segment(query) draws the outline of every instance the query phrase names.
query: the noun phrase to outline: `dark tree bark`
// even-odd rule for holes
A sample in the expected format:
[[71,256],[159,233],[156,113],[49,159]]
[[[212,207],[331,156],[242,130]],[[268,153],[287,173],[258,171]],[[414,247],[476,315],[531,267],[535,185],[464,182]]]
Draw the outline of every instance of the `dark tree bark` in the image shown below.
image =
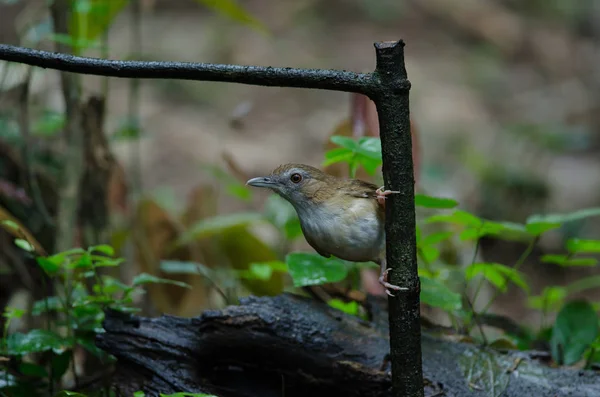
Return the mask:
[[[219,311],[208,311],[199,317],[187,319],[170,316],[145,318],[108,311],[105,323],[106,332],[98,336],[97,345],[118,358],[111,385],[119,396],[130,396],[138,389],[151,396],[177,392],[211,393],[220,397],[320,396],[369,397],[392,396],[390,370],[388,360],[389,346],[385,300],[369,297],[371,321],[364,321],[331,308],[324,304],[301,297],[286,294],[271,298],[245,298],[239,306],[231,306]],[[502,354],[492,350],[483,350],[473,345],[448,341],[426,334],[422,336],[425,395],[453,397],[490,396],[492,387],[498,396],[585,396],[600,395],[600,378],[592,372],[552,369],[533,361],[524,353],[515,352]]]

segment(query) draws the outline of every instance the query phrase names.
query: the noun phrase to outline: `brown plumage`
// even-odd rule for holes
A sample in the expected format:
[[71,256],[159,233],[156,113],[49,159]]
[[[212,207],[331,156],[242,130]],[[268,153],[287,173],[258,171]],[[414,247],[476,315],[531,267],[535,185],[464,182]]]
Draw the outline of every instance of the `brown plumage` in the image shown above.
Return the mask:
[[340,179],[322,172],[316,168],[302,164],[286,164],[278,167],[268,176],[250,179],[247,184],[251,186],[269,188],[291,203],[298,213],[303,233],[308,243],[321,255],[327,257],[333,255],[341,259],[358,262],[374,261],[381,266],[380,283],[385,286],[387,294],[391,295],[390,289],[399,290],[403,288],[388,283],[385,256],[385,213],[384,208],[385,196],[397,192],[385,191],[371,183],[355,179]]

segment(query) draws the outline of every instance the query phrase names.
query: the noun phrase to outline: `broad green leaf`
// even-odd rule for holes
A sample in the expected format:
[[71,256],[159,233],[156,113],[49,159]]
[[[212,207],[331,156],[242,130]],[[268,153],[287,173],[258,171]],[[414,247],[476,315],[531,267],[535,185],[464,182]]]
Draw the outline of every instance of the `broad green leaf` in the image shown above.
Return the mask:
[[43,378],[48,377],[48,373],[44,367],[33,363],[25,362],[21,362],[19,365],[19,372],[23,375],[27,376]]
[[528,300],[529,307],[536,309],[541,310],[557,311],[562,305],[568,293],[566,289],[567,288],[555,286],[551,286],[549,287],[545,287],[540,295],[530,297]]
[[346,148],[335,148],[330,150],[325,153],[325,159],[321,166],[325,167],[335,163],[344,162],[349,162],[353,159],[354,155],[353,151]]
[[204,219],[193,225],[178,241],[179,244],[184,244],[195,239],[199,239],[215,235],[223,232],[224,230],[240,226],[243,226],[263,220],[263,216],[259,213],[251,212],[240,212],[242,213],[237,213],[222,215],[218,215],[214,217]]
[[449,231],[447,232],[436,232],[429,235],[428,235],[421,240],[421,244],[426,246],[429,245],[434,245],[446,240],[452,237],[454,233]]
[[61,379],[69,367],[72,357],[72,350],[68,350],[61,354],[53,355],[51,365],[53,370],[52,374],[55,380]]
[[280,261],[270,261],[272,262],[256,263],[251,263],[248,270],[244,274],[246,278],[260,280],[269,280],[272,276],[273,272],[277,271],[280,272],[287,272],[287,265]]
[[570,253],[600,253],[600,240],[587,240],[574,238],[568,240],[566,246]]
[[358,164],[362,165],[366,172],[370,175],[374,175],[378,167],[381,166],[382,162],[380,159],[374,159],[367,157],[363,155],[359,155],[358,157],[357,155],[357,160]]
[[455,208],[458,204],[458,202],[452,199],[446,198],[441,198],[429,196],[421,194],[415,194],[415,205],[427,208],[448,209]]
[[135,393],[134,391],[133,397],[145,397],[145,393],[142,391],[136,391]]
[[335,135],[330,137],[330,141],[335,144],[342,147],[354,152],[358,149],[358,142],[352,138],[344,136]]
[[169,260],[162,260],[160,263],[160,267],[161,271],[168,273],[177,274],[202,274],[200,267],[206,267],[196,262],[187,261]]
[[510,281],[528,293],[530,289],[522,274],[513,268],[497,263],[475,263],[465,268],[465,276],[467,280],[470,280],[476,276],[481,274],[484,278],[503,292],[505,292],[507,288],[507,280]]
[[539,221],[528,221],[525,225],[527,232],[534,236],[539,236],[546,232],[560,227],[561,225],[560,223],[556,223]]
[[429,264],[433,263],[434,262],[439,258],[440,254],[441,254],[439,249],[430,245],[424,245],[426,246],[418,247],[418,252],[421,256],[422,260]]
[[16,333],[9,335],[6,339],[6,348],[9,355],[23,355],[43,352],[51,350],[56,353],[59,354],[71,347],[71,342],[68,340],[63,338],[54,332],[40,329],[35,329],[25,334],[21,333]]
[[581,360],[586,349],[594,342],[597,337],[599,332],[598,321],[598,315],[590,304],[584,301],[571,301],[562,308],[557,317],[552,332],[552,336],[550,341],[552,357],[557,363],[567,365],[572,365]]
[[28,252],[34,252],[35,250],[35,248],[26,240],[17,238],[17,239],[14,240],[14,244],[18,247]]
[[56,263],[57,262],[50,259],[52,258],[40,257],[36,257],[36,260],[39,266],[50,276],[52,276],[56,274],[60,269],[60,265]]
[[0,224],[4,226],[2,227],[7,227],[13,230],[19,230],[19,227],[17,223],[13,221],[8,219],[3,219],[5,220],[0,221]]
[[336,258],[326,258],[318,254],[297,252],[286,255],[286,263],[295,286],[298,287],[336,282],[343,280],[347,276],[348,270],[346,264],[342,261]]
[[49,311],[54,311],[62,309],[62,304],[59,298],[55,296],[51,296],[44,299],[34,302],[32,309],[32,315],[39,315],[46,312],[46,308]]
[[420,276],[421,284],[421,291],[420,296],[421,302],[425,303],[433,307],[437,307],[446,311],[451,311],[460,310],[462,307],[461,295],[452,291],[440,281],[424,276]]
[[194,1],[207,7],[220,14],[240,23],[244,24],[265,34],[269,33],[267,27],[260,21],[254,17],[234,0],[194,0]]
[[157,284],[161,283],[164,284],[170,284],[186,288],[192,288],[186,283],[177,281],[158,277],[146,273],[142,273],[134,277],[132,284],[133,286],[137,286],[150,283]]
[[103,253],[108,256],[114,256],[115,253],[113,248],[109,245],[103,244],[104,245],[99,245],[91,247],[90,248],[90,252],[94,252],[94,251]]
[[557,265],[565,267],[576,266],[595,266],[597,263],[597,259],[593,258],[573,258],[567,255],[547,254],[540,258],[541,262],[557,264]]
[[104,33],[109,27],[116,17],[127,4],[130,0],[73,0],[69,23],[69,36],[76,42],[80,43],[75,50],[82,49],[91,46],[82,43],[92,43]]
[[457,210],[452,213],[448,214],[438,214],[431,216],[425,220],[425,223],[448,223],[462,226],[477,227],[481,226],[483,224],[483,220],[476,216],[466,211],[461,210]]
[[327,302],[328,305],[345,313],[356,316],[358,315],[358,309],[359,307],[358,302],[355,301],[345,302],[339,299],[332,299]]
[[570,213],[564,214],[533,215],[527,219],[527,223],[542,223],[557,224],[561,225],[568,222],[576,221],[581,220],[592,217],[600,216],[600,207],[598,208],[593,208],[578,210]]
[[10,307],[6,307],[3,314],[3,317],[7,319],[17,319],[22,317],[26,312],[25,310]]
[[361,155],[381,162],[382,154],[381,140],[377,137],[361,137],[358,141],[358,146],[356,152]]

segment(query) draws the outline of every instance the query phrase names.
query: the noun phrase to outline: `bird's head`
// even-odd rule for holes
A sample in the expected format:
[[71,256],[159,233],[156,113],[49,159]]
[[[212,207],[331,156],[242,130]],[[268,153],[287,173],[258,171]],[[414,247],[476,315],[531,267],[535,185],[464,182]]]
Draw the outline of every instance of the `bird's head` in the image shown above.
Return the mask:
[[267,176],[253,178],[247,181],[247,185],[271,189],[296,207],[302,207],[320,202],[331,196],[331,191],[334,187],[336,178],[308,165],[298,164],[287,164],[277,167],[271,174]]

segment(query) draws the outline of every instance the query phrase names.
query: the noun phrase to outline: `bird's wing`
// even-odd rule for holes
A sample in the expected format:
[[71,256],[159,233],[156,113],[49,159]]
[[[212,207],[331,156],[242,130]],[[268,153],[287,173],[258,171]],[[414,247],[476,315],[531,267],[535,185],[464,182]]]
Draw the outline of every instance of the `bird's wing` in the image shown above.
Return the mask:
[[341,189],[343,192],[354,197],[361,198],[366,198],[375,199],[377,196],[376,191],[378,188],[378,186],[372,183],[356,179],[352,180],[347,182],[350,182],[346,184]]
[[309,234],[304,232],[304,228],[301,224],[301,228],[303,232],[303,234],[306,240],[313,249],[320,255],[326,258],[330,258],[331,254],[321,250],[317,248],[318,244],[314,240],[309,237]]

